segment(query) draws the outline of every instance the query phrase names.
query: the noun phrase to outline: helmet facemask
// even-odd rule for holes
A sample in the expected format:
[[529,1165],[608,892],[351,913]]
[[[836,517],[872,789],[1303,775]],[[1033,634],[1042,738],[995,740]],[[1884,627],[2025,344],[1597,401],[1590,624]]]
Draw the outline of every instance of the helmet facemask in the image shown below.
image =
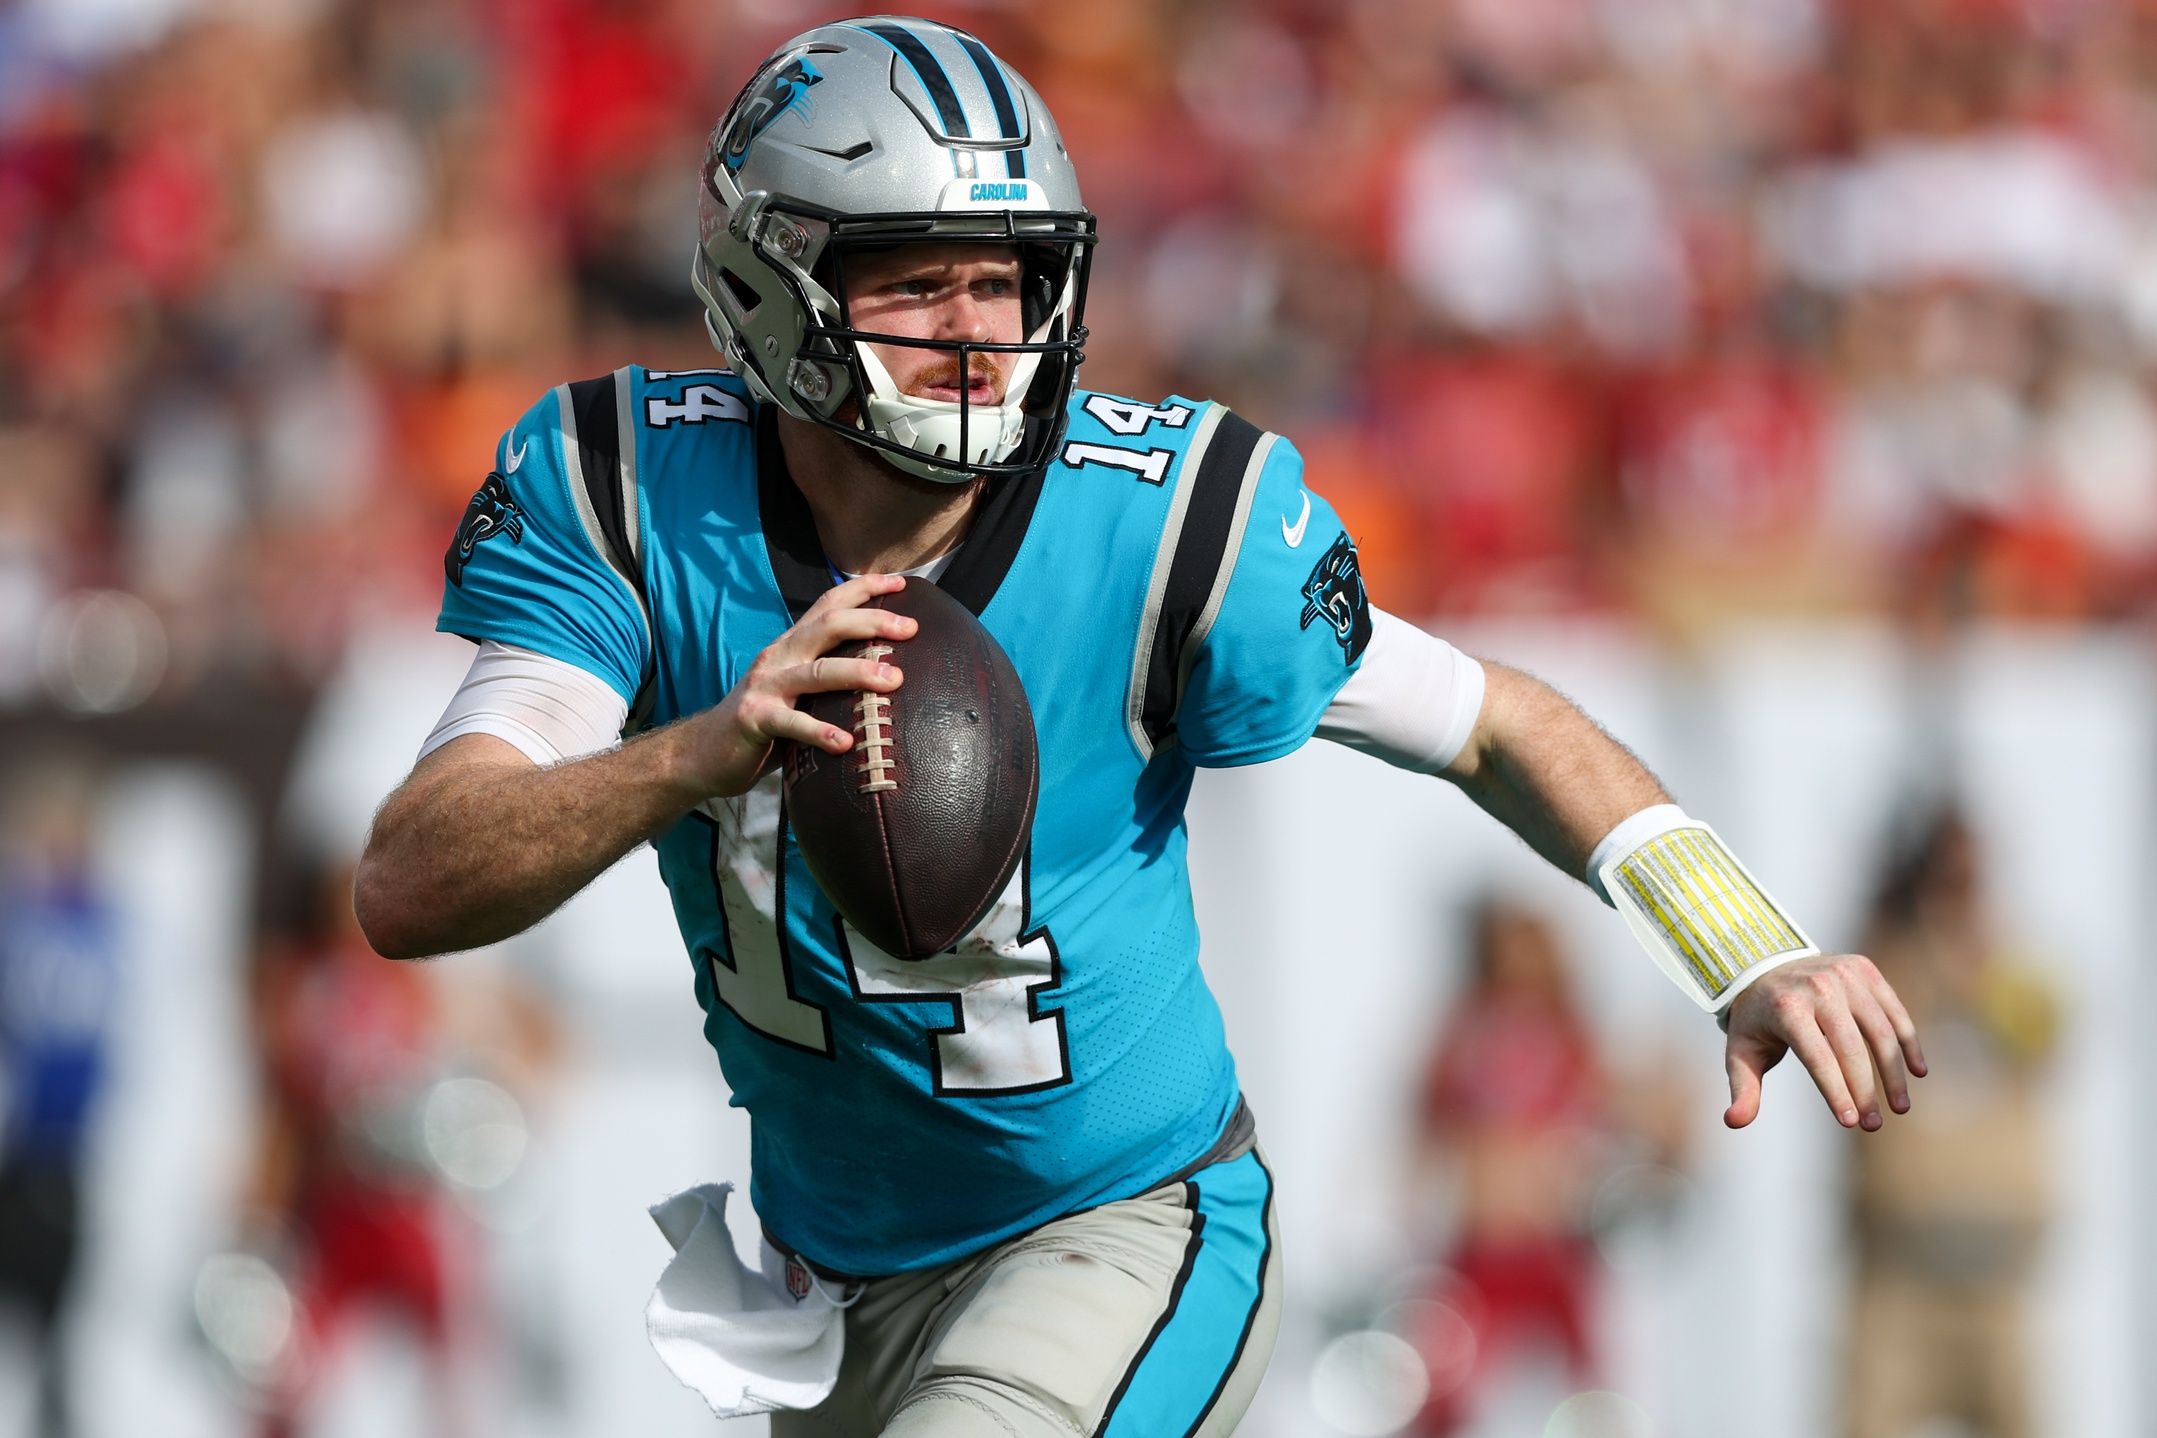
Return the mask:
[[[1000,238],[957,242],[1011,248],[1019,264],[1020,339],[1008,342],[935,340],[896,335],[861,326],[846,313],[836,325],[811,327],[811,341],[825,341],[847,357],[851,370],[854,423],[863,435],[897,442],[907,454],[886,454],[907,471],[943,481],[1038,467],[1046,455],[1027,452],[1027,433],[1046,431],[1068,401],[1085,336],[1080,324],[1088,247],[1084,242],[1010,241]],[[942,400],[901,392],[875,349],[880,344],[947,355],[960,376],[958,400]],[[829,249],[833,291],[844,299],[850,259],[858,262],[865,250],[888,250],[921,240],[877,238],[840,240]],[[1002,380],[1001,393],[990,403],[975,402],[965,379],[975,372],[977,356],[1005,357],[991,364]]]
[[[693,273],[714,342],[765,400],[875,450],[906,472],[946,483],[1030,471],[1045,463],[1073,386],[1086,335],[1082,319],[1094,234],[1092,215],[990,210],[842,216],[756,194],[745,195],[718,224],[736,252],[730,265],[715,255],[709,225]],[[847,267],[864,252],[924,243],[1008,246],[1019,258],[1022,337],[1012,342],[934,340],[857,328],[845,305]],[[978,403],[969,398],[939,400],[903,393],[869,345],[935,350],[949,355],[962,376],[972,373],[977,355],[1012,356],[999,403]],[[725,206],[726,172],[707,166],[706,206]],[[769,311],[781,321],[775,331],[760,323]],[[766,295],[792,302],[767,307]],[[739,264],[744,249],[755,267]]]
[[[750,80],[713,133],[701,177],[698,247],[691,274],[715,345],[757,398],[872,449],[908,473],[945,483],[1033,471],[1046,463],[1060,437],[1085,338],[1083,311],[1095,228],[1054,125],[1036,94],[971,37],[934,22],[883,17],[819,27],[776,51]],[[847,274],[867,251],[913,244],[1005,245],[1019,256],[1022,327],[1010,342],[934,340],[878,332],[856,323],[845,303]],[[961,382],[956,400],[902,393],[887,366],[870,346],[938,350],[967,375],[988,355],[1007,368],[1001,396],[989,403]]]

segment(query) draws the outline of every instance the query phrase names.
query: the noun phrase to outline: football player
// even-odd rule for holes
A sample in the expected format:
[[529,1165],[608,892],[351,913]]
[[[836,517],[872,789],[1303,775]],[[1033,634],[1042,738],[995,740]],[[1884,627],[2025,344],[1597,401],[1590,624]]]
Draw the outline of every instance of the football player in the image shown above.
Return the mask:
[[[776,1435],[1227,1434],[1250,1401],[1278,1326],[1280,1261],[1268,1173],[1197,958],[1182,816],[1196,768],[1272,760],[1319,734],[1452,781],[1561,868],[1597,884],[1691,996],[1727,1023],[1732,1125],[1753,1120],[1763,1072],[1794,1048],[1842,1124],[1876,1129],[1924,1066],[1908,1015],[1866,959],[1818,954],[1705,826],[1683,816],[1637,760],[1552,689],[1501,665],[1480,663],[1367,603],[1352,542],[1285,439],[1206,399],[1132,399],[1076,388],[1094,219],[1041,97],[974,37],[936,22],[883,17],[817,27],[768,57],[716,127],[703,166],[693,280],[725,370],[661,373],[634,366],[555,388],[506,434],[449,552],[440,628],[477,640],[480,652],[411,775],[379,811],[356,890],[360,917],[380,952],[405,959],[490,943],[535,923],[639,842],[655,843],[724,1079],[753,1118],[751,1199],[784,1274],[777,1302],[825,1300],[842,1339],[769,1366],[713,1337],[716,1370],[669,1358],[723,1413],[778,1408]],[[866,606],[911,575],[930,578],[980,617],[1022,675],[1038,726],[1042,784],[1029,852],[1004,898],[953,954],[900,964],[851,931],[805,871],[787,828],[774,756],[788,743],[844,754],[854,740],[796,707],[811,692],[895,690],[904,675],[859,648],[909,636],[912,621]],[[696,1326],[669,1307],[654,1341]]]

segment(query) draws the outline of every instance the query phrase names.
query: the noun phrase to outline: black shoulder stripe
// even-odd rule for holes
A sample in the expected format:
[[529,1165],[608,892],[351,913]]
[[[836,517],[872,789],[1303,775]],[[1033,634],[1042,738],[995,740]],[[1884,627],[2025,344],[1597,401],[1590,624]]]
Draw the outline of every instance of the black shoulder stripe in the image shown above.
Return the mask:
[[627,736],[645,727],[656,701],[658,631],[652,623],[635,516],[634,431],[624,433],[630,397],[628,374],[619,371],[605,376],[572,382],[562,387],[563,425],[577,456],[577,473],[569,479],[579,518],[596,549],[630,589],[644,620],[647,653],[637,695],[632,699],[623,732]]
[[788,474],[777,426],[777,406],[759,403],[754,410],[760,523],[773,576],[788,609],[790,623],[798,621],[834,581],[808,503]]
[[605,557],[636,593],[641,603],[647,598],[641,564],[627,529],[623,500],[622,447],[615,375],[609,375],[568,384],[568,401],[573,409],[582,483],[591,515],[605,541]]
[[1138,717],[1149,743],[1157,748],[1173,730],[1188,644],[1215,591],[1217,580],[1234,556],[1228,552],[1250,462],[1264,434],[1259,428],[1231,412],[1225,412],[1194,473],[1183,481],[1193,488],[1166,580],[1146,670]]
[[937,583],[978,617],[988,607],[1017,556],[1043,492],[1046,470],[1043,466],[1020,474],[987,480],[988,491],[968,531],[967,540]]

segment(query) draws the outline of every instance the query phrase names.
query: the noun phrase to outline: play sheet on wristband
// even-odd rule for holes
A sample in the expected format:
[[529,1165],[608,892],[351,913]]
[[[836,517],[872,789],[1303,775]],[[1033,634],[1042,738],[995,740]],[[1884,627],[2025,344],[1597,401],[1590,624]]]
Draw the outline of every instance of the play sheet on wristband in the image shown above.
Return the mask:
[[1693,821],[1660,833],[1604,864],[1600,874],[1606,891],[1634,934],[1667,973],[1705,1010],[1718,1011],[1755,970],[1819,952],[1795,922],[1779,908],[1709,826]]

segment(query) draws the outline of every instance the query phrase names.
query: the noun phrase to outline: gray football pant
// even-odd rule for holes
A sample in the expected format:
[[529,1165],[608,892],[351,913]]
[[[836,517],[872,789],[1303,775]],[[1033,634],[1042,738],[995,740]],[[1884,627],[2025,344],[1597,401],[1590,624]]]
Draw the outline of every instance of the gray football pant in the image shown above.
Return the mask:
[[844,1359],[834,1393],[814,1411],[773,1415],[772,1438],[1142,1438],[1222,1438],[1233,1431],[1254,1395],[1277,1334],[1281,1297],[1280,1261],[1270,1175],[1255,1149],[1143,1195],[1066,1217],[949,1266],[874,1281],[846,1315]]

